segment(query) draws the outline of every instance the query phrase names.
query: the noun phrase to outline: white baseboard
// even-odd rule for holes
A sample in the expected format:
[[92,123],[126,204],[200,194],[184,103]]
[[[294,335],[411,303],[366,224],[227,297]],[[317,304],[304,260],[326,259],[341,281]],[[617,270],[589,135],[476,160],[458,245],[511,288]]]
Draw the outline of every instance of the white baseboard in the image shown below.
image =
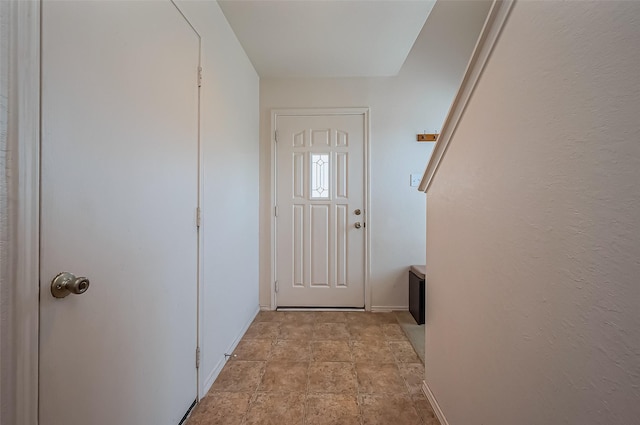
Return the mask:
[[[222,369],[226,363],[227,359],[223,358],[216,365],[206,379],[200,393],[200,399],[206,395],[212,386]],[[251,318],[243,327],[232,343],[230,345],[225,352],[228,353],[232,353],[233,352],[251,324],[261,309],[261,307],[258,307],[255,312],[251,317]]]
[[[363,311],[366,309],[361,309],[355,308],[351,309],[339,308],[279,308],[275,310],[282,311]],[[372,312],[381,312],[404,311],[408,311],[409,309],[407,305],[401,306],[372,306],[371,309]],[[261,305],[259,309],[261,311],[275,311],[268,305]]]
[[429,401],[441,425],[449,425],[435,397],[429,387],[427,383],[423,379],[422,390]]
[[408,311],[408,306],[406,305],[402,305],[404,306],[372,306],[371,309],[372,312],[383,312],[402,311]]

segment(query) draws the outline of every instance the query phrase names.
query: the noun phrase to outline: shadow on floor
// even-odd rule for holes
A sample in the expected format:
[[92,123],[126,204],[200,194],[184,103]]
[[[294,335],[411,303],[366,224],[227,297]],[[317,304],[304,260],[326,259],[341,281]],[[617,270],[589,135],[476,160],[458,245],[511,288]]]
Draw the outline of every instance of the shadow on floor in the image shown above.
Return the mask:
[[399,311],[395,312],[396,318],[416,352],[422,361],[423,365],[425,362],[425,325],[418,325],[409,311]]

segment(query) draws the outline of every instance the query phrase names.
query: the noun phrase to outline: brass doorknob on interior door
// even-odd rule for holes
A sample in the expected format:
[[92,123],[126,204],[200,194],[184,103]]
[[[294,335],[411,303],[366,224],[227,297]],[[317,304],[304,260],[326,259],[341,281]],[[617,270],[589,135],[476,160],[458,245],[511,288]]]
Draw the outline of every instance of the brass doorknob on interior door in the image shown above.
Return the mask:
[[68,272],[62,272],[53,279],[51,285],[51,292],[54,298],[63,298],[71,294],[81,295],[88,290],[90,283],[89,279],[85,277],[77,277],[73,274]]
[[356,222],[354,225],[356,229],[360,229],[362,227],[360,222]]

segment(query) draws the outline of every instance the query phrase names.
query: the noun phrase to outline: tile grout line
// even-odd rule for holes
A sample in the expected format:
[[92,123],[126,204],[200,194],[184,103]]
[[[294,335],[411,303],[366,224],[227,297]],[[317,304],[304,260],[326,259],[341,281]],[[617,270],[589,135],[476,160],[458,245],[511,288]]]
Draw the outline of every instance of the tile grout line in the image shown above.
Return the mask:
[[[267,354],[267,359],[263,362],[264,366],[261,374],[255,389],[249,400],[249,403],[241,421],[241,425],[245,425],[248,418],[249,413],[254,403],[257,399],[258,394],[261,383],[266,371],[267,364],[273,353],[274,340],[275,339],[271,338],[271,349],[268,355]],[[278,334],[280,329],[282,322],[277,322]],[[243,336],[241,340],[245,339],[243,334]],[[277,341],[277,333],[275,341]]]
[[[356,366],[356,361],[355,354],[353,349],[354,345],[354,340],[353,336],[349,330],[349,341],[348,343],[352,362],[352,366],[356,379],[356,402],[358,407],[359,417],[359,421],[360,425],[364,425],[364,407],[362,402],[361,404],[361,399],[360,386],[358,378],[358,374]],[[349,328],[347,324],[347,330]]]
[[[396,367],[401,378],[402,379],[408,394],[408,396],[415,413],[419,419],[421,424],[425,425],[425,421],[419,413],[415,403],[407,380],[402,373],[400,367],[401,363],[398,358],[392,350],[392,353],[396,361]],[[399,327],[400,326],[404,334],[404,332],[396,316],[396,320]],[[412,346],[415,355],[419,358],[416,351],[414,347]],[[408,336],[405,334],[406,339],[408,340]]]
[[309,356],[308,360],[307,373],[307,381],[305,397],[304,402],[303,419],[302,424],[305,425],[307,424],[307,417],[309,402],[310,375],[311,364],[312,360],[312,356],[311,341],[313,338],[316,326],[315,319],[314,321],[310,339],[308,342],[308,348],[307,346]]

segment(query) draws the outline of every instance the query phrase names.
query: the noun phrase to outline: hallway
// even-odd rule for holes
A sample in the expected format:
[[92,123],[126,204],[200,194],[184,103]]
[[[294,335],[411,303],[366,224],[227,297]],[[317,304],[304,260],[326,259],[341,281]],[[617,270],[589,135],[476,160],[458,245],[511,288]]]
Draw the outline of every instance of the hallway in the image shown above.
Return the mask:
[[209,392],[194,410],[186,425],[386,425],[440,425],[421,389],[424,367],[392,313],[340,312],[268,312],[260,312],[234,352],[235,357],[228,361]]

